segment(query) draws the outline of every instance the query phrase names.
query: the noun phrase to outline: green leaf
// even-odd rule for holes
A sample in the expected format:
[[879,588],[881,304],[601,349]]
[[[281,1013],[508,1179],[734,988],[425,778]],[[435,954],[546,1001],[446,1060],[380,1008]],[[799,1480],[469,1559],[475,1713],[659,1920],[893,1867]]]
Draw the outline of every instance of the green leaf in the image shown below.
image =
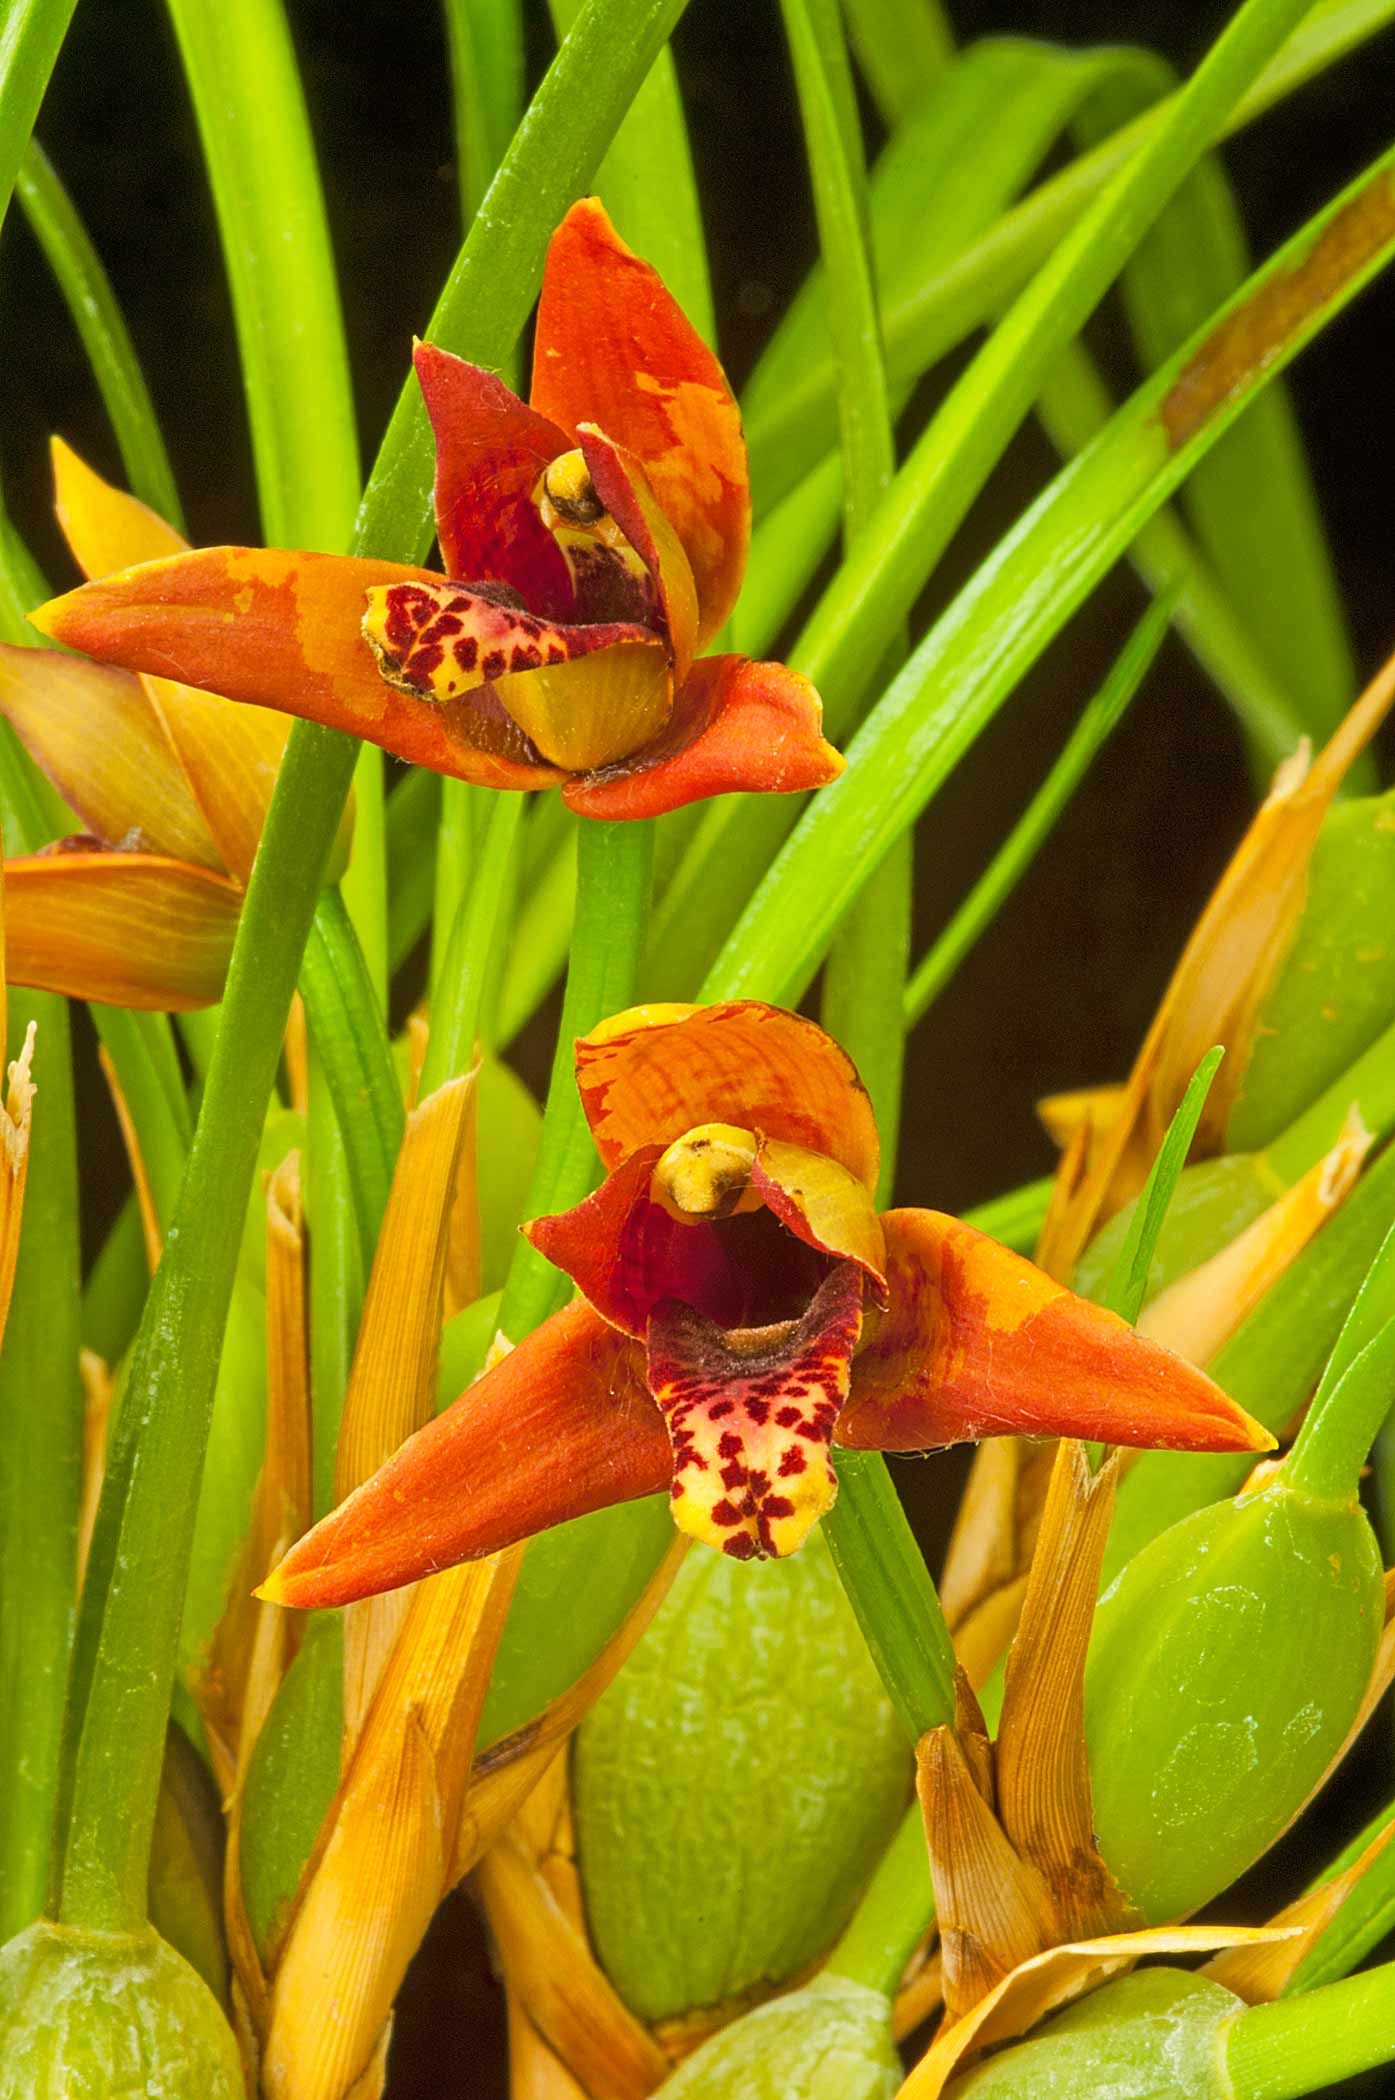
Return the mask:
[[883,121],[893,130],[942,74],[955,55],[952,25],[940,0],[842,0],[852,47]]
[[1143,682],[1165,637],[1176,604],[1172,594],[1166,594],[1144,615],[1099,692],[1087,703],[1045,780],[985,870],[912,974],[903,1002],[903,1022],[910,1029],[924,1016],[1002,908],[1048,838],[1095,757]]
[[[1097,441],[1051,484],[928,634],[852,742],[846,775],[816,798],[751,903],[707,980],[707,996],[798,996],[842,913],[895,838],[915,818],[1026,670],[1152,513],[1260,388],[1384,265],[1395,245],[1395,151],[1379,160],[1277,254],[1212,323],[1130,399]],[[1254,354],[1240,355],[1242,324],[1250,328]]]
[[114,292],[82,222],[51,163],[34,140],[29,146],[15,188],[32,232],[42,248],[81,339],[115,435],[130,486],[139,497],[178,530],[183,531],[182,512],[167,451],[137,356]]
[[1198,1067],[1172,1119],[1137,1202],[1105,1290],[1103,1303],[1131,1323],[1137,1320],[1148,1292],[1149,1278],[1157,1242],[1171,1204],[1212,1081],[1225,1053],[1221,1045],[1209,1051]]
[[0,226],[4,219],[48,82],[71,21],[76,0],[12,0],[8,7],[0,49]]

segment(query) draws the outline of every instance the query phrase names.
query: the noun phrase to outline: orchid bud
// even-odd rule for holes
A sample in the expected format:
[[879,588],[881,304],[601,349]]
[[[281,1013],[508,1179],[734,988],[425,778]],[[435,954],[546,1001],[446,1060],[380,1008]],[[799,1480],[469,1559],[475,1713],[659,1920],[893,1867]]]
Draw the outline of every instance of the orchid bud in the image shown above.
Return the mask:
[[661,2086],[656,2100],[892,2100],[903,2078],[891,2037],[889,2002],[880,1992],[845,1978],[826,1974],[804,1988],[759,2007],[712,2036]]
[[0,2100],[110,2100],[117,2094],[148,2095],[151,2100],[243,2100],[244,2086],[238,2049],[224,2016],[196,1972],[150,1928],[135,1934],[96,1934],[40,1922],[12,1939],[0,1954]]
[[1242,2001],[1220,1985],[1188,1972],[1161,1967],[1140,1971],[1101,1988],[1048,2021],[1029,2038],[998,2053],[948,2086],[945,2100],[1100,2100],[1105,2095],[1117,2100],[1229,2100],[1222,2037],[1233,2018],[1245,2009]]
[[690,1552],[651,1627],[577,1734],[573,1770],[577,1848],[592,1939],[599,1960],[627,2004],[647,2020],[665,2020],[777,1988],[828,1951],[905,1809],[911,1782],[910,1750],[818,1534],[793,1559],[741,1565],[721,1556]]

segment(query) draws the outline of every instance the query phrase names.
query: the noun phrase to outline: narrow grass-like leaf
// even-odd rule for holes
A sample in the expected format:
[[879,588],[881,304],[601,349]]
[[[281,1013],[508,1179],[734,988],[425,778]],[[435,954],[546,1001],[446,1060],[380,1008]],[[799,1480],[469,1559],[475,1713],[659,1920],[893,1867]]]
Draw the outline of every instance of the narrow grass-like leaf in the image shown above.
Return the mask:
[[[1395,1847],[1387,1847],[1375,1860],[1290,1979],[1282,1995],[1288,1996],[1309,1990],[1348,1975],[1395,1929]],[[1315,1887],[1336,1877],[1360,1857],[1370,1843],[1395,1819],[1395,1806],[1384,1806],[1329,1866]]]
[[[889,375],[894,385],[912,380],[973,331],[994,319],[1069,233],[1099,191],[1174,118],[1179,98],[1172,96],[1054,176],[941,267],[910,285],[892,288],[882,306]],[[1395,0],[1329,0],[1312,8],[1286,44],[1234,106],[1219,117],[1211,144],[1251,123],[1266,110],[1395,20]],[[812,358],[798,379],[747,419],[754,480],[772,494],[796,480],[826,453],[833,441],[836,420],[831,360]]]
[[[356,755],[349,739],[304,724],[292,733],[251,879],[178,1214],[177,1259],[168,1254],[148,1296],[93,1541],[70,1695],[71,1797],[61,1910],[68,1923],[128,1925],[143,1915],[146,1856],[163,1740],[163,1704],[151,1693],[169,1682],[179,1618],[178,1577],[188,1558],[192,1510],[247,1193],[295,977]],[[454,271],[437,315],[455,346],[488,363],[513,344],[537,285],[545,246],[562,208],[589,179],[633,92],[682,10],[682,0],[592,0],[536,96]],[[429,533],[430,447],[422,413],[407,406],[394,421],[360,515],[356,546],[410,557]]]
[[20,168],[16,189],[23,211],[53,273],[81,339],[115,435],[130,486],[137,495],[182,533],[182,514],[168,454],[140,364],[112,287],[84,226],[52,164],[34,140]]
[[280,0],[168,0],[191,93],[220,227],[232,298],[267,544],[340,551],[351,525],[358,488],[357,447],[345,344],[323,201],[292,45]]
[[904,999],[904,1023],[909,1029],[924,1016],[1012,893],[1050,835],[1093,760],[1121,718],[1154,661],[1175,610],[1175,596],[1162,595],[1142,618],[1099,692],[1089,701],[1036,795],[912,975]]
[[1395,1961],[1310,1992],[1240,2012],[1226,2033],[1224,2071],[1233,2100],[1294,2100],[1395,2060],[1395,1966]]
[[403,1130],[403,1104],[388,1052],[385,1020],[342,899],[330,888],[319,900],[299,977],[308,1023],[334,1104],[347,1161],[365,1268],[372,1262]]
[[431,1011],[431,1028],[419,1089],[424,1097],[471,1066],[481,1029],[492,963],[504,920],[511,862],[516,851],[524,797],[496,794],[492,798],[488,832],[477,857],[471,884],[459,902],[450,931]]
[[953,30],[941,0],[843,0],[843,10],[858,63],[884,121],[893,128],[945,69],[954,54]]
[[450,62],[453,119],[462,228],[469,228],[513,134],[524,104],[524,48],[522,10],[517,0],[494,0],[482,7],[473,0],[442,0]]
[[1134,1212],[1105,1291],[1103,1303],[1130,1323],[1135,1322],[1146,1298],[1154,1252],[1214,1076],[1224,1056],[1224,1047],[1217,1046],[1202,1060],[1170,1124]]
[[74,11],[75,0],[13,0],[7,10],[0,42],[0,226],[4,219],[45,92]]
[[1250,279],[1235,299],[1124,406],[1097,442],[1051,484],[929,633],[850,745],[848,773],[818,797],[753,900],[708,979],[708,996],[734,996],[758,984],[762,996],[786,996],[802,988],[842,911],[902,829],[915,817],[1020,677],[1152,513],[1253,396],[1385,264],[1395,246],[1394,152],[1384,155]]
[[[1267,388],[1199,466],[1181,492],[1180,503],[1226,595],[1280,688],[1289,693],[1305,732],[1323,740],[1335,727],[1356,692],[1356,676],[1305,457],[1286,387],[1282,382]],[[1155,369],[1224,302],[1249,273],[1253,265],[1229,181],[1219,155],[1207,155],[1134,254],[1120,281],[1121,301],[1146,372]],[[1098,118],[1106,95],[1084,110],[1076,128],[1088,143],[1100,136]],[[1254,490],[1263,488],[1264,503],[1254,502]]]
[[[1280,682],[1192,536],[1170,504],[1142,524],[1127,553],[1130,561],[1153,593],[1169,590],[1175,594],[1174,623],[1179,633],[1243,725],[1260,761],[1269,773],[1295,749],[1303,731],[1302,705],[1288,685]],[[1036,416],[1065,459],[1085,449],[1107,425],[1116,405],[1088,352],[1078,343],[1066,348],[1044,385],[1036,405]]]

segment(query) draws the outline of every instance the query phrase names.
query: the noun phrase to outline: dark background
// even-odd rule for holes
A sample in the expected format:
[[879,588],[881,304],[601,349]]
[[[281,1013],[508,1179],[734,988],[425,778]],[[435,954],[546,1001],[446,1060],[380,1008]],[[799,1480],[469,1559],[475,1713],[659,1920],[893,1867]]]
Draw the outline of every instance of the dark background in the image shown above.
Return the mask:
[[[1039,1094],[1122,1073],[1178,950],[1252,803],[1251,783],[1238,731],[1179,643],[1169,642],[1146,687],[1022,888],[909,1045],[900,1196],[956,1210],[1047,1170],[1052,1158],[1032,1113]],[[155,393],[196,541],[256,539],[258,531],[230,317],[210,205],[167,20],[154,0],[82,0],[39,129],[111,273]],[[343,282],[365,457],[370,457],[458,240],[444,44],[432,0],[290,0]],[[774,0],[693,0],[675,42],[710,237],[723,353],[738,386],[816,248],[798,124]],[[1395,282],[1387,275],[1305,353],[1292,377],[1361,666],[1368,673],[1395,642],[1392,379]],[[1094,597],[935,804],[920,838],[916,953],[945,917],[1030,794],[1143,602],[1124,570]],[[46,437],[54,429],[119,479],[117,458],[69,323],[16,208],[0,245],[0,357],[5,406],[0,472],[19,524],[57,585],[71,576],[47,511]],[[1256,255],[1266,254],[1389,141],[1395,110],[1395,38],[1385,34],[1225,149]],[[466,1900],[457,1895],[443,1914],[405,1992],[393,2061],[392,2100],[481,2100],[503,2090],[501,2008]],[[956,0],[960,38],[1011,31],[1072,43],[1140,41],[1188,67],[1232,9],[1166,0]],[[1389,1722],[1381,1716],[1334,1798],[1250,1881],[1243,1915],[1259,1919],[1390,1794]],[[941,603],[1054,468],[1054,455],[1032,428],[1021,434],[962,533],[928,604]],[[89,1053],[90,1140],[112,1164],[88,1225],[98,1231],[121,1192],[120,1154]],[[950,1504],[951,1472],[942,1461],[909,1474],[930,1536]],[[1122,388],[1132,377],[1121,335],[1106,308],[1095,335]],[[520,1053],[535,1085],[545,1078],[546,1028],[536,1029]],[[534,0],[533,76],[547,60],[543,0]],[[1384,2074],[1348,2091],[1384,2091]]]

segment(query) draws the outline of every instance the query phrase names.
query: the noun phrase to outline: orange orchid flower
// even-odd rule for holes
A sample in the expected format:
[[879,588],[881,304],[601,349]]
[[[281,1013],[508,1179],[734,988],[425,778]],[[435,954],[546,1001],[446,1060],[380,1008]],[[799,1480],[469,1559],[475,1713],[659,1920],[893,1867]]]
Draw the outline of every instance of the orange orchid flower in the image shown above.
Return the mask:
[[94,657],[333,725],[446,775],[501,788],[534,789],[561,783],[571,807],[593,818],[641,818],[728,790],[794,791],[826,784],[843,766],[820,732],[821,706],[809,682],[783,666],[726,655],[696,658],[729,616],[743,576],[749,531],[749,480],[738,410],[721,368],[652,269],[623,245],[595,199],[574,204],[550,244],[538,313],[531,405],[519,401],[497,377],[430,345],[418,345],[414,364],[437,441],[435,509],[445,575],[381,561],[272,550],[212,548],[123,570],[48,604],[31,617],[47,633]]
[[[12,980],[76,997],[140,1008],[189,1009],[220,998],[246,884],[290,727],[282,717],[260,709],[244,708],[160,676],[142,676],[48,649],[0,646],[0,711],[86,830],[5,864]],[[57,514],[78,565],[89,575],[185,550],[178,534],[135,498],[109,485],[57,440],[53,450]]]
[[1202,1374],[966,1224],[931,1210],[875,1211],[879,1143],[869,1100],[847,1055],[810,1020],[754,1001],[716,1005],[637,1007],[577,1043],[578,1088],[608,1178],[576,1209],[525,1227],[534,1244],[578,1283],[581,1295],[510,1352],[290,1551],[261,1594],[298,1607],[340,1604],[488,1552],[573,1516],[668,1487],[679,1528],[741,1560],[794,1552],[837,1493],[830,1446],[912,1451],[1005,1433],[1062,1434],[1117,1443],[1219,1451],[1270,1448],[1273,1439]]

